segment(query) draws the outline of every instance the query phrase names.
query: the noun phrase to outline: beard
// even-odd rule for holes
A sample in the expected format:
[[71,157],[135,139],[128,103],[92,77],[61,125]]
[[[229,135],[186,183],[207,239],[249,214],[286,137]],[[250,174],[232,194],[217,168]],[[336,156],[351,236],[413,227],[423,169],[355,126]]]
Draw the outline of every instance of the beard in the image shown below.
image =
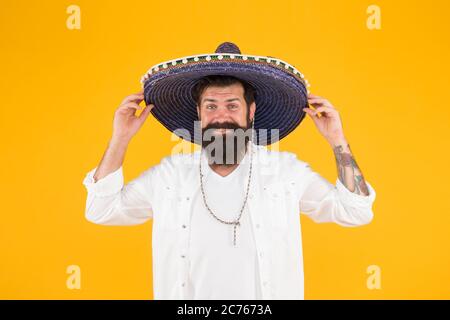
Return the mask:
[[[247,117],[247,126],[243,127],[239,126],[237,123],[231,122],[220,123],[216,122],[208,124],[205,128],[202,128],[202,146],[205,150],[210,164],[222,165],[227,166],[232,166],[239,163],[244,156],[247,149],[248,142],[252,137],[253,132],[252,132],[249,119]],[[219,132],[215,129],[228,129],[224,132]]]

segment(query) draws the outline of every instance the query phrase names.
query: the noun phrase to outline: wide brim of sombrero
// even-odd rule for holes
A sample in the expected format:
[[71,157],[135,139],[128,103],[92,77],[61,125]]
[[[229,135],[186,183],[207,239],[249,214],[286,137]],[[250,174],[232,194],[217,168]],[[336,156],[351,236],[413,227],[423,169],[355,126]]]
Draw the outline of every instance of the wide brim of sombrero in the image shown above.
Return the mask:
[[246,81],[255,88],[256,93],[255,98],[256,108],[254,124],[255,132],[255,143],[261,145],[268,145],[283,139],[299,125],[305,116],[304,107],[308,107],[307,99],[309,84],[302,74],[293,66],[279,59],[269,57],[220,53],[212,53],[179,58],[165,62],[152,67],[141,80],[144,88],[144,97],[146,104],[153,104],[152,114],[163,126],[181,138],[197,144],[201,144],[201,130],[197,114],[196,103],[192,96],[192,89],[200,78],[210,75],[230,75]]

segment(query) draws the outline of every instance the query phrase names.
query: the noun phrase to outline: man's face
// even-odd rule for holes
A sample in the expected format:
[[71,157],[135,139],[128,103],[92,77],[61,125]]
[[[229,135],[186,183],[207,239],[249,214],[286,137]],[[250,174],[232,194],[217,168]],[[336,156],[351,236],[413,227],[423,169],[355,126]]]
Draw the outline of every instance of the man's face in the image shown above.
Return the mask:
[[[248,118],[252,119],[255,111],[255,104],[252,103],[249,114],[247,116],[247,106],[244,97],[244,87],[240,84],[235,84],[225,87],[209,87],[202,93],[200,104],[197,108],[197,111],[201,120],[202,129],[209,127],[219,127],[221,123],[225,129],[227,124],[233,124],[236,126],[243,128],[247,128],[249,124],[247,121]],[[217,128],[216,133],[225,133],[225,130]]]
[[[234,134],[236,129],[240,129],[245,130],[250,128],[250,123],[254,116],[256,106],[253,102],[248,110],[244,96],[244,87],[240,84],[234,84],[226,87],[216,87],[212,86],[205,89],[200,99],[200,105],[197,106],[197,112],[201,121],[202,133],[204,138],[203,147],[207,147],[215,139],[209,139],[205,138],[208,132],[214,137],[221,137],[223,140],[223,154],[224,156],[234,150],[235,153],[242,151],[243,144],[234,143],[233,148],[226,148],[225,143],[226,137]],[[226,163],[236,163],[236,158],[234,156],[232,162],[226,161]]]

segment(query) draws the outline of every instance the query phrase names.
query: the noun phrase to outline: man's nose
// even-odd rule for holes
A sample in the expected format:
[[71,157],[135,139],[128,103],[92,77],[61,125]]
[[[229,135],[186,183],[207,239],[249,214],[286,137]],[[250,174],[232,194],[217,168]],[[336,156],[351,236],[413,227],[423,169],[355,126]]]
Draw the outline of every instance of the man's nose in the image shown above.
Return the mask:
[[230,113],[228,109],[226,108],[219,108],[215,111],[214,116],[215,121],[220,122],[226,122],[230,120]]
[[226,108],[218,108],[215,113],[216,115],[216,116],[220,117],[224,117],[228,115],[229,113],[228,109]]

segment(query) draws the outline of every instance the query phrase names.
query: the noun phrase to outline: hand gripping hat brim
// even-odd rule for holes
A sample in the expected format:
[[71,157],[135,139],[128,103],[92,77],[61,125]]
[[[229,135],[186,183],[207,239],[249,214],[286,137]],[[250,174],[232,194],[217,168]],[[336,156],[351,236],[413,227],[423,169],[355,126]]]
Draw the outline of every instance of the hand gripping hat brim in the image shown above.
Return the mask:
[[151,112],[161,124],[181,138],[197,144],[201,144],[201,131],[199,127],[196,104],[192,96],[192,89],[200,78],[210,75],[229,75],[244,80],[254,87],[256,108],[254,123],[256,144],[267,145],[277,142],[294,130],[301,122],[306,114],[302,109],[308,106],[307,98],[309,84],[302,74],[293,66],[279,59],[267,56],[243,55],[235,44],[226,41],[216,49],[215,53],[190,56],[180,58],[161,63],[150,68],[141,80],[144,90],[145,103],[155,105]]

